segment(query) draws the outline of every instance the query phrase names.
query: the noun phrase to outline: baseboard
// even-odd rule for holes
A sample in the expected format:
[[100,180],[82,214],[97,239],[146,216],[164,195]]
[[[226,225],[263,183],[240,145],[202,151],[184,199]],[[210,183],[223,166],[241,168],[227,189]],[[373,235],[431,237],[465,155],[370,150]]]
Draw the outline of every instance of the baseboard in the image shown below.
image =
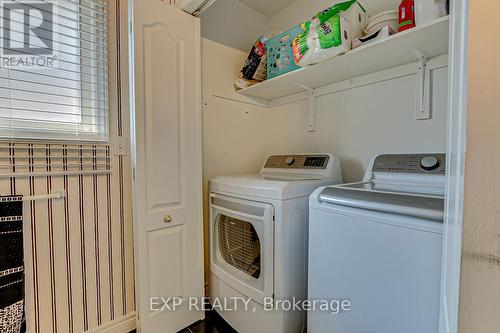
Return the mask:
[[86,333],[128,333],[136,328],[136,313],[134,312],[127,315],[89,331],[86,331]]

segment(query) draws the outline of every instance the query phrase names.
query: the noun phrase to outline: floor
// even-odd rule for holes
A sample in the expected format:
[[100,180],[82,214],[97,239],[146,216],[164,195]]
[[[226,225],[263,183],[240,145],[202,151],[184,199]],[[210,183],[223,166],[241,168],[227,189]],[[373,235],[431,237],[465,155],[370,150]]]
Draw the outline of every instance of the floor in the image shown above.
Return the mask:
[[228,325],[215,311],[206,312],[206,319],[202,321],[198,322],[177,333],[236,333],[238,332]]
[[[235,330],[228,324],[214,311],[207,311],[205,320],[196,323],[190,326],[185,329],[178,332],[179,333],[239,333]],[[136,330],[129,332],[132,333],[136,333]]]

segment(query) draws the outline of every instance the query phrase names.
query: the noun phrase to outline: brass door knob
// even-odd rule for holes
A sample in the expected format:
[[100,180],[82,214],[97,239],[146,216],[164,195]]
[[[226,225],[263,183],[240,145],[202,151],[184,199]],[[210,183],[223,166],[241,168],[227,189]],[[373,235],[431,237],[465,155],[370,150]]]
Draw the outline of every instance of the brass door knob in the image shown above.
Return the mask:
[[163,217],[163,222],[166,223],[171,223],[173,220],[172,216],[168,214]]

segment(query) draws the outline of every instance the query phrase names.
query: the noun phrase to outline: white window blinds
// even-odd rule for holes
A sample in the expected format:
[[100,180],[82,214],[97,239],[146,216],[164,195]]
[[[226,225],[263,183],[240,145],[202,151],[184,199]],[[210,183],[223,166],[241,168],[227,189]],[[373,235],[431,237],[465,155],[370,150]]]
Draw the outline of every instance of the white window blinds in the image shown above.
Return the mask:
[[107,5],[106,0],[5,0],[0,2],[1,15],[0,20],[0,137],[11,139],[35,139],[97,141],[108,141],[108,62]]

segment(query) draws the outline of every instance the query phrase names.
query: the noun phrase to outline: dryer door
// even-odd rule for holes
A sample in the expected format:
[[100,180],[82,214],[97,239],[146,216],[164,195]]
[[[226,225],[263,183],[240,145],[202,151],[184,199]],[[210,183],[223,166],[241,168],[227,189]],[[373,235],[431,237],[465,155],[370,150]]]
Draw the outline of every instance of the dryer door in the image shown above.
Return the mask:
[[228,284],[243,294],[262,304],[265,297],[272,297],[273,293],[274,225],[273,221],[274,209],[272,205],[229,197],[215,194],[210,196],[211,223],[210,232],[211,254],[211,270]]

